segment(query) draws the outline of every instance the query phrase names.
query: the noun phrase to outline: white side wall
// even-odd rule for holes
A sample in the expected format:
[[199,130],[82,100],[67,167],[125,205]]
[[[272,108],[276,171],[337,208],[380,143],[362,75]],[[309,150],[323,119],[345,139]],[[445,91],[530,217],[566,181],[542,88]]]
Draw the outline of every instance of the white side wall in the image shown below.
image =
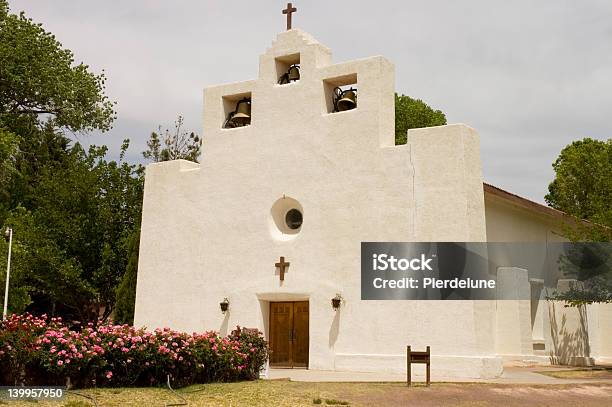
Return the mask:
[[[533,295],[540,294],[540,302],[535,297],[530,301],[514,301],[508,300],[498,301],[497,311],[496,352],[509,361],[538,361],[544,363],[583,365],[589,365],[595,362],[609,362],[612,358],[612,343],[609,339],[612,334],[612,304],[596,304],[577,308],[564,306],[563,302],[545,301],[547,293],[538,291],[539,281],[527,281],[524,277],[520,282],[516,281],[516,290],[534,290]],[[485,200],[488,241],[499,242],[558,242],[565,241],[560,232],[560,219],[530,210],[491,194],[486,194]],[[560,282],[559,291],[564,289],[563,282]],[[519,278],[517,273],[514,278]]]

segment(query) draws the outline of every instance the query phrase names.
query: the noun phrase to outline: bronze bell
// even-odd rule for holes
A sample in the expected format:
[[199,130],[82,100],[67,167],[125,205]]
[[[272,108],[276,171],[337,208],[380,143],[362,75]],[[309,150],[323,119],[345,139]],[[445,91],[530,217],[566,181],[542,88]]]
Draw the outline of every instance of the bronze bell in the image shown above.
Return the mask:
[[289,82],[294,81],[296,81],[300,79],[299,65],[293,64],[295,65],[291,65],[288,71],[288,78]]
[[356,97],[357,97],[356,93],[356,89],[351,88],[348,90],[343,91],[337,98],[336,107],[337,111],[345,111],[353,109],[357,106]]
[[300,66],[298,64],[294,64],[289,67],[289,68],[287,72],[282,75],[281,76],[278,81],[278,84],[287,84],[293,81],[298,81],[300,78],[300,74],[299,70]]
[[245,98],[237,102],[235,111],[230,113],[224,127],[229,127],[229,128],[245,126],[250,125],[251,121],[251,101],[249,98]]

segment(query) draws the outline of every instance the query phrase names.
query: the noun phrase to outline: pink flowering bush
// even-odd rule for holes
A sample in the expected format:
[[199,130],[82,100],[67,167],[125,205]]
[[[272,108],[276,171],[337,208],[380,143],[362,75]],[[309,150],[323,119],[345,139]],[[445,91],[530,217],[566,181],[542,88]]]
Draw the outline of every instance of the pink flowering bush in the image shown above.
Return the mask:
[[8,377],[12,382],[22,381],[28,373],[29,368],[36,363],[36,356],[42,348],[36,343],[39,336],[43,334],[48,328],[57,326],[58,320],[54,318],[48,321],[46,315],[39,317],[35,317],[27,313],[26,315],[18,316],[13,315],[5,321],[0,322],[0,378]]
[[124,325],[101,324],[97,326],[91,324],[72,331],[59,319],[47,320],[45,316],[38,318],[26,314],[13,316],[0,324],[0,384],[65,384],[68,379],[73,386],[81,387],[98,386],[126,386],[163,385],[170,374],[173,385],[183,385],[216,381],[227,381],[257,378],[260,370],[268,358],[268,346],[261,333],[256,330],[238,328],[225,338],[214,332],[188,334],[171,330],[167,328],[151,332]]

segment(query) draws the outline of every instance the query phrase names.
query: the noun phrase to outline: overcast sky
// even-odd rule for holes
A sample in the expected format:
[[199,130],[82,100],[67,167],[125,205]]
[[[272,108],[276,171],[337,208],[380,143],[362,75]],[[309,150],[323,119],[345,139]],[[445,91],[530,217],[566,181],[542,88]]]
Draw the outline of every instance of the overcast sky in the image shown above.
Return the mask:
[[[433,107],[445,112],[449,123],[465,122],[480,133],[485,181],[542,203],[553,174],[551,165],[562,148],[573,140],[585,137],[604,139],[612,137],[612,1],[531,0],[527,1],[460,0],[436,1],[355,1],[295,0],[294,26],[303,29],[332,49],[335,62],[381,54],[396,64],[396,91],[421,99]],[[123,137],[133,140],[129,158],[138,162],[149,133],[159,125],[170,127],[178,114],[184,115],[188,129],[201,133],[202,87],[256,78],[259,57],[285,25],[283,1],[127,0],[11,0],[11,11],[22,11],[56,35],[62,44],[73,51],[77,61],[87,63],[96,72],[107,71],[107,94],[117,102],[118,118],[111,133],[80,138],[84,143],[108,144],[115,158]]]

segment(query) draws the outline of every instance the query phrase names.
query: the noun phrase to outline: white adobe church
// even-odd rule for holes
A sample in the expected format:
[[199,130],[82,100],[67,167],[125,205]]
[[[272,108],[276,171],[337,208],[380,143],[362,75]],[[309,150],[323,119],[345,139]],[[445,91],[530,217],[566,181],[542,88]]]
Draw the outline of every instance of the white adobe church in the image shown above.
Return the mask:
[[[362,241],[531,241],[544,242],[564,240],[556,230],[562,213],[483,183],[478,133],[464,124],[409,130],[407,145],[394,145],[394,65],[380,56],[332,64],[331,51],[299,28],[281,33],[260,59],[258,79],[211,87],[204,90],[204,156],[201,164],[180,160],[148,165],[146,172],[135,317],[135,326],[169,327],[190,332],[212,330],[227,334],[237,325],[263,330],[272,348],[271,366],[344,371],[405,372],[406,344],[417,350],[432,346],[432,377],[492,378],[501,375],[504,364],[520,361],[584,364],[612,360],[612,305],[594,305],[579,309],[544,301],[540,281],[529,281],[521,269],[513,269],[519,289],[531,290],[532,301],[361,301],[360,296],[360,245]],[[356,109],[334,112],[334,88],[350,85],[357,90]],[[228,120],[243,99],[250,99],[250,112],[242,105],[240,126],[228,128]],[[279,79],[293,64],[299,64],[299,80],[279,85]],[[330,302],[339,293],[343,300],[336,311]],[[220,303],[226,299],[227,310],[222,313]]]

